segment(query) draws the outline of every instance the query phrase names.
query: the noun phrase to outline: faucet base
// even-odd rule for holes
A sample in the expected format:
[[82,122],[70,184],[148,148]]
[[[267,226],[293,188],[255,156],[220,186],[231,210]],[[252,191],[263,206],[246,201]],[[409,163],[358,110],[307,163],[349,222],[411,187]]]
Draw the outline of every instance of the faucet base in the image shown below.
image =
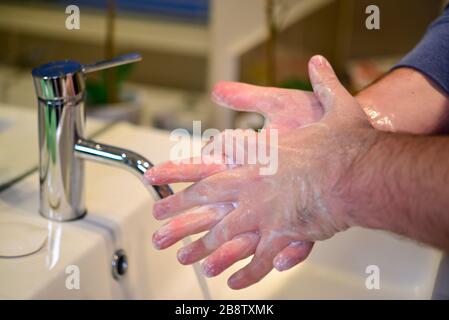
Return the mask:
[[43,218],[56,222],[70,222],[82,219],[87,215],[87,210],[85,210],[80,214],[76,214],[76,216],[71,218],[63,218],[57,215],[53,216],[53,217],[43,213],[40,209],[39,212],[39,213]]

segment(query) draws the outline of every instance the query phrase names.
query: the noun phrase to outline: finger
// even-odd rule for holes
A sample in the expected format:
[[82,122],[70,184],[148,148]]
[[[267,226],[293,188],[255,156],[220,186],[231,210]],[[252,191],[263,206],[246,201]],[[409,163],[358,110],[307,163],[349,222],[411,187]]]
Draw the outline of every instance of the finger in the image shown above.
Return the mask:
[[315,94],[323,106],[326,112],[337,106],[346,106],[348,103],[353,105],[355,100],[351,95],[343,86],[338,79],[329,62],[322,56],[316,55],[311,58],[309,62],[309,75]]
[[259,133],[251,129],[238,129],[230,130],[228,129],[223,131],[218,135],[214,137],[212,141],[208,142],[202,149],[202,155],[205,157],[212,157],[213,154],[215,158],[218,158],[217,154],[221,154],[221,162],[227,164],[227,169],[232,169],[244,164],[255,164],[256,162],[254,157],[257,155],[257,149],[263,147],[262,143],[267,143],[264,141],[260,141],[259,137],[264,130]]
[[195,207],[215,203],[230,203],[235,202],[238,198],[239,191],[242,185],[245,185],[245,179],[242,179],[241,172],[235,170],[215,174],[188,187],[182,191],[156,202],[153,208],[153,214],[156,219],[166,219],[180,212]]
[[145,178],[148,183],[153,185],[157,185],[181,182],[195,182],[217,173],[227,170],[228,166],[223,160],[205,156],[187,159],[179,162],[168,161],[158,165],[150,169],[145,172]]
[[291,243],[279,253],[276,256],[273,261],[274,267],[279,271],[284,271],[289,269],[305,260],[311,251],[313,247],[314,242],[308,242],[296,241]]
[[255,251],[260,238],[257,233],[251,232],[253,233],[246,233],[235,237],[230,241],[226,242],[209,256],[205,260],[202,265],[203,274],[208,277],[213,277],[218,275],[235,263],[252,255]]
[[287,237],[278,237],[272,238],[263,236],[258,245],[253,258],[249,264],[232,275],[228,280],[228,286],[232,289],[242,289],[254,284],[261,280],[264,277],[273,269],[273,260],[277,253],[287,246],[290,241]]
[[249,211],[238,207],[226,216],[218,223],[205,235],[201,238],[182,248],[178,252],[178,259],[181,264],[191,264],[200,260],[206,257],[225,243],[231,240],[235,237],[243,233],[252,232],[257,230],[257,223],[252,219]]
[[[237,129],[235,130],[226,130],[214,137],[214,139],[203,146],[200,157],[195,157],[177,161],[168,161],[151,168],[144,173],[145,181],[152,185],[157,185],[181,182],[195,182],[220,172],[235,168],[243,164],[256,164],[257,148],[264,148],[266,141],[259,142],[259,134],[267,134],[265,131],[258,133],[253,130],[248,130]],[[249,148],[255,148],[251,154],[247,152]]]
[[212,93],[212,100],[219,105],[236,110],[261,113],[269,120],[272,125],[283,127],[291,127],[293,128],[316,121],[320,119],[322,115],[322,109],[320,104],[313,95],[307,92],[299,90],[264,87],[235,82],[219,82],[214,87]]
[[222,106],[241,111],[259,112],[265,115],[269,115],[284,105],[284,101],[282,99],[282,89],[278,89],[251,85],[243,83],[222,81],[216,84],[213,89],[211,97],[214,102]]
[[221,220],[223,217],[234,209],[233,204],[215,204],[196,208],[195,208],[171,220],[154,233],[153,238],[153,243],[156,249],[164,249],[172,245],[187,236],[208,230]]

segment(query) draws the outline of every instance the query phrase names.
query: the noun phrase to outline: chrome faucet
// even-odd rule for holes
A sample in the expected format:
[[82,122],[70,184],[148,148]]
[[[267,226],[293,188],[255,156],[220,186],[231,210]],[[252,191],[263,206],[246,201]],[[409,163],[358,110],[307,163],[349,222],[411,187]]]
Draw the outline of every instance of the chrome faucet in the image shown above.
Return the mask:
[[[49,63],[33,69],[32,73],[38,101],[39,155],[40,209],[41,215],[49,219],[60,221],[69,221],[81,218],[87,213],[84,198],[84,160],[91,160],[124,168],[135,174],[144,182],[143,175],[148,169],[152,167],[152,163],[137,153],[124,149],[91,141],[85,139],[85,74],[92,72],[139,61],[141,57],[137,54],[128,54],[110,60],[87,65],[83,65],[77,62],[68,60]],[[171,195],[172,191],[168,185],[161,186],[147,186],[155,198],[159,199]]]

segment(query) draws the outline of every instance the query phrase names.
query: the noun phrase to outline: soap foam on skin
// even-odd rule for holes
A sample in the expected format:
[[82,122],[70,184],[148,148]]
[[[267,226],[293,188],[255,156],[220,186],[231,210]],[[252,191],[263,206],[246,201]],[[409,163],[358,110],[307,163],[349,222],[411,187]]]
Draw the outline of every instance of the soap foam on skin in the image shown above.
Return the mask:
[[184,235],[192,233],[188,231],[194,230],[200,232],[210,229],[232,210],[234,206],[228,203],[223,203],[221,204],[206,205],[204,206],[194,208],[185,212],[176,219],[171,220],[160,228],[153,236],[153,243],[156,249],[159,249],[168,247],[180,240]]
[[[326,60],[321,57],[314,57],[309,66],[310,73],[315,92],[327,114],[326,119],[308,127],[298,126],[289,127],[293,122],[288,120],[295,114],[292,110],[296,105],[276,104],[287,101],[283,95],[276,96],[267,95],[267,91],[277,92],[275,88],[264,88],[234,83],[224,83],[214,88],[213,99],[220,104],[236,110],[258,112],[269,118],[269,127],[284,127],[279,145],[280,168],[273,177],[262,177],[256,172],[257,166],[246,166],[225,172],[210,179],[200,181],[188,191],[165,200],[173,202],[173,207],[165,208],[167,217],[186,207],[219,201],[238,201],[238,208],[226,217],[199,241],[181,249],[177,257],[184,263],[196,261],[214,254],[219,248],[233,240],[227,238],[252,230],[258,230],[260,237],[254,257],[248,265],[233,275],[228,282],[229,286],[234,289],[244,288],[263,278],[273,267],[274,262],[282,270],[300,261],[311,250],[313,240],[323,240],[346,228],[346,216],[338,210],[339,204],[323,198],[339,177],[343,169],[352,159],[352,155],[359,150],[360,142],[350,137],[345,129],[351,127],[364,127],[369,123],[360,121],[363,113],[351,95],[341,86]],[[222,261],[209,261],[203,267],[203,271],[209,275],[219,272],[222,266],[236,262],[235,257],[226,256],[223,251]],[[303,251],[296,251],[297,255],[288,254],[301,247],[289,246],[290,241],[308,240]],[[303,95],[302,104],[312,109],[311,96]],[[198,193],[209,196],[209,201],[198,201]],[[304,184],[304,192],[298,197],[301,180]],[[300,98],[295,90],[285,92]],[[203,193],[206,187],[211,191]]]
[[379,112],[373,109],[373,107],[369,106],[362,109],[364,110],[371,122],[375,124],[378,129],[383,131],[396,132],[395,128],[393,124],[393,120],[394,116],[388,117],[390,116],[384,115],[383,115]]
[[324,66],[331,67],[325,58],[318,56],[313,58],[311,65],[309,68],[309,75],[312,80],[312,84],[314,92],[320,101],[322,105],[328,108],[334,105],[334,97],[335,95],[331,88],[325,85],[320,81],[321,77],[316,68]]
[[221,246],[208,257],[205,260],[202,265],[203,273],[205,276],[210,277],[216,276],[229,267],[236,261],[246,258],[253,254],[260,239],[259,235],[255,232],[248,232],[235,237]]

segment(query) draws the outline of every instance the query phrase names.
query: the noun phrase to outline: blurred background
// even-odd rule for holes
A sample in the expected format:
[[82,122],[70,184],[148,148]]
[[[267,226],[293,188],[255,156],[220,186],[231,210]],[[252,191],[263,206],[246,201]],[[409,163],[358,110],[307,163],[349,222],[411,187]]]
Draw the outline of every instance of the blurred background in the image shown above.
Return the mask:
[[[212,105],[209,100],[209,90],[218,80],[232,80],[258,84],[310,90],[306,65],[310,56],[319,53],[325,55],[333,64],[341,80],[355,93],[385,72],[418,42],[428,26],[441,12],[446,1],[437,0],[187,0],[70,0],[10,1],[0,0],[0,106],[7,105],[16,108],[36,108],[36,101],[30,72],[33,67],[54,60],[69,59],[87,63],[105,59],[124,53],[135,52],[142,54],[143,61],[135,65],[119,68],[112,74],[103,72],[88,78],[87,113],[94,117],[116,121],[129,121],[140,126],[168,129],[183,127],[191,130],[192,120],[203,120],[203,128],[259,127],[261,123],[260,117],[227,111]],[[80,6],[80,30],[67,30],[65,7],[72,4]],[[375,4],[380,8],[380,30],[366,30],[366,6]]]

